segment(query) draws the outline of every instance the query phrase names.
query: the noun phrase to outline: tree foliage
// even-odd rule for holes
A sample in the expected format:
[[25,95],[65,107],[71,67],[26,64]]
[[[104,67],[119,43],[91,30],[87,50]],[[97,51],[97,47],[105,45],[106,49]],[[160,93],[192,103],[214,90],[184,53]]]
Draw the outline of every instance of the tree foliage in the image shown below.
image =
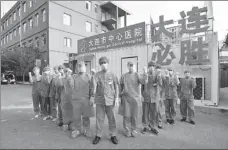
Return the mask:
[[228,32],[223,43],[224,46],[227,47],[228,47]]
[[31,46],[29,47],[19,47],[15,48],[12,50],[4,51],[6,52],[2,53],[2,67],[3,67],[8,70],[14,70],[15,72],[19,72],[23,75],[22,76],[29,71],[29,69],[35,66],[36,59],[39,59],[41,55],[41,54],[38,48],[35,48]]

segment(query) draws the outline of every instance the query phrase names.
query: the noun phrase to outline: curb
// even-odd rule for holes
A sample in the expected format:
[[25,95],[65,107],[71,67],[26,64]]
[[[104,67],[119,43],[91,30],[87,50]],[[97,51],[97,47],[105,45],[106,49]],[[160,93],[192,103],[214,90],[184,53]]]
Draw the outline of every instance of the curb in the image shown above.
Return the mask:
[[[199,112],[206,114],[213,115],[224,116],[228,116],[228,108],[213,107],[207,106],[195,106],[195,111],[196,113]],[[179,110],[179,103],[177,107],[178,107]]]
[[32,85],[28,82],[24,82],[26,83],[20,82],[16,82],[16,84],[25,85]]

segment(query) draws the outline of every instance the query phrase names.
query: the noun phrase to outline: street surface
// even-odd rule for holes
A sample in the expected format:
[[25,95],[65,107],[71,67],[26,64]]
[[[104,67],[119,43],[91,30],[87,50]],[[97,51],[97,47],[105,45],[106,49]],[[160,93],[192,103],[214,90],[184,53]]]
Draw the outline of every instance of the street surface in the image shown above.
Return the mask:
[[[183,149],[199,148],[202,149],[228,149],[228,114],[214,115],[204,114],[196,111],[196,125],[194,126],[188,123],[181,123],[180,121],[179,108],[177,111],[176,126],[164,125],[164,129],[160,130],[158,136],[147,134],[143,135],[139,134],[137,138],[125,138],[122,133],[122,118],[117,114],[118,133],[119,143],[118,145],[113,145],[109,139],[108,133],[107,116],[106,121],[104,136],[101,142],[97,145],[92,144],[92,138],[79,137],[71,140],[69,132],[64,132],[54,123],[49,120],[44,121],[40,118],[34,119],[34,115],[32,107],[31,92],[31,85],[1,85],[1,104],[2,108],[1,113],[1,141],[0,148],[9,148],[26,149],[30,148],[43,149],[45,148],[50,149],[59,149],[64,148],[69,149],[73,148],[82,149],[102,149],[106,148],[113,149],[141,149],[145,148],[162,149],[176,149],[174,148]],[[95,118],[93,118],[91,122],[91,127],[94,133],[95,127]],[[142,130],[141,121],[141,117],[139,117],[139,129]]]

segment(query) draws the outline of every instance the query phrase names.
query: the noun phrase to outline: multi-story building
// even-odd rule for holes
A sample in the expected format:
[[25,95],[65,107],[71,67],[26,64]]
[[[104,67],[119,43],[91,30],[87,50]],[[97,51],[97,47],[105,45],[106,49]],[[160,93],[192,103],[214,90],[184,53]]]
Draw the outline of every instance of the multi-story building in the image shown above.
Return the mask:
[[121,17],[124,17],[124,27],[127,23],[127,15],[131,15],[126,11],[112,2],[88,1],[49,1],[32,0],[30,1],[19,1],[1,18],[1,46],[3,50],[10,50],[16,47],[20,46],[33,45],[39,48],[42,52],[42,64],[48,64],[53,66],[69,62],[69,54],[77,54],[77,40],[86,37],[116,29],[121,26]]

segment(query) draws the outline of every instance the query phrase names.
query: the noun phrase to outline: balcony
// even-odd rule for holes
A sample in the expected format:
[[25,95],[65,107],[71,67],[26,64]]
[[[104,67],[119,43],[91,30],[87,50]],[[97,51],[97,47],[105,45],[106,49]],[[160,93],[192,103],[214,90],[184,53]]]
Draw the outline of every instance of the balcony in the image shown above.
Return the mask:
[[101,23],[105,26],[110,30],[114,30],[116,27],[117,19],[114,15],[109,13],[110,12],[102,12],[102,14]]
[[124,21],[125,27],[127,24],[127,15],[129,15],[131,14],[127,11],[126,11],[113,2],[106,2],[100,5],[100,6],[102,10],[101,23],[105,26],[110,30],[118,29],[119,25],[119,19],[120,17],[124,17],[125,18]]

